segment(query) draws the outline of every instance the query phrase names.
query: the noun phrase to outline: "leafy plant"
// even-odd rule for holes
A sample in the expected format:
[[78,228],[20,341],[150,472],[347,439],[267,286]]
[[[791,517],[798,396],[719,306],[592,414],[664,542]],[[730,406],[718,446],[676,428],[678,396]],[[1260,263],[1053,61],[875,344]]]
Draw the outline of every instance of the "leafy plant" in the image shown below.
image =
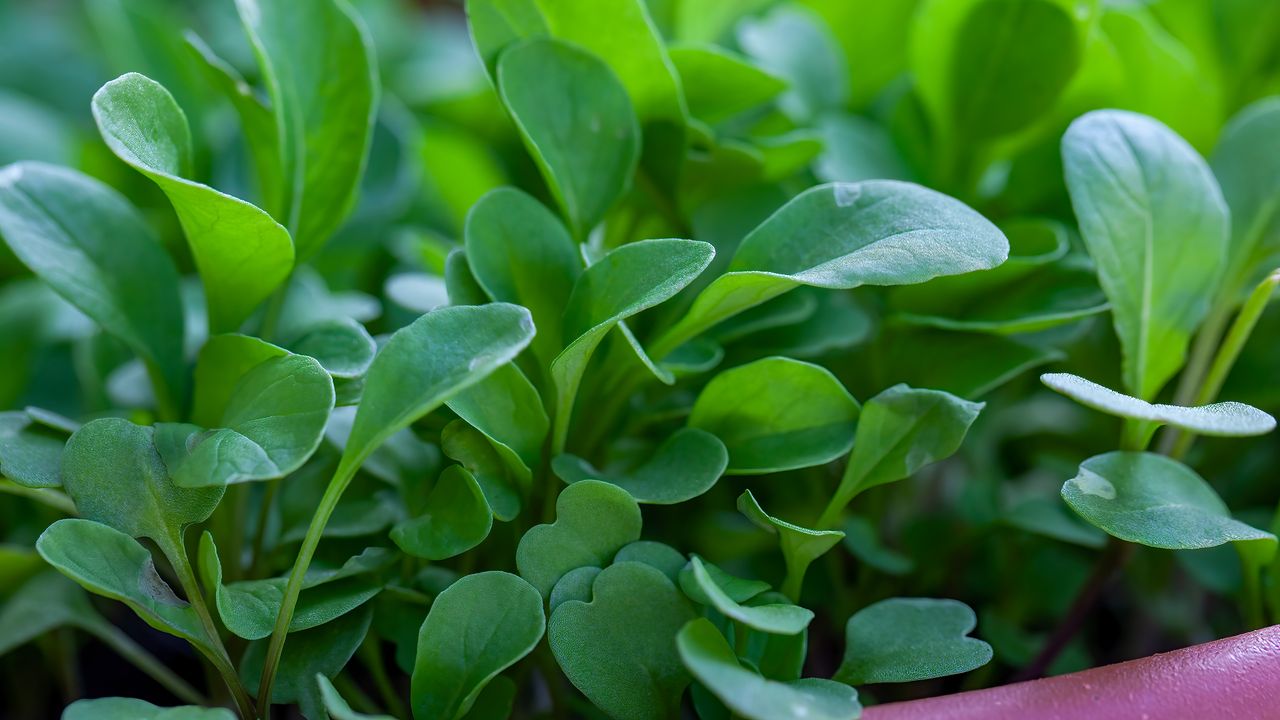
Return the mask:
[[0,8],[0,255],[0,716],[80,719],[285,717],[462,720],[529,718],[852,720],[870,705],[1077,669],[1280,622],[1274,431],[1277,314],[1268,305],[1280,277],[1280,65],[1273,50],[1280,14],[1268,0],[1118,3],[1059,0],[466,0],[464,9],[368,0],[239,0],[215,3],[97,0],[54,14],[25,1]]

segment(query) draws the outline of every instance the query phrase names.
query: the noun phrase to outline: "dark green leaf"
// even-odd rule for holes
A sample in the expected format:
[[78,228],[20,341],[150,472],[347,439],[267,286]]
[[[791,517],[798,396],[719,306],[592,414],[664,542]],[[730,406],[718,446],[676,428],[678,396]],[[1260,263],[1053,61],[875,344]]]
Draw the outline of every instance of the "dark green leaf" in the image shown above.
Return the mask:
[[976,616],[968,606],[956,600],[913,598],[892,598],[871,605],[854,614],[846,625],[846,646],[844,658],[835,678],[850,685],[889,682],[910,682],[967,672],[982,666],[992,660],[993,652],[987,643],[967,636],[976,626]]
[[677,504],[699,496],[711,489],[726,468],[728,457],[724,445],[714,435],[692,428],[686,428],[676,432],[653,451],[643,464],[621,474],[611,476],[596,469],[584,460],[572,455],[560,455],[553,460],[552,468],[559,477],[569,483],[592,479],[603,480],[622,487],[640,503],[665,504]]
[[473,476],[463,466],[453,465],[446,469],[436,482],[421,514],[414,518],[398,523],[391,532],[391,538],[400,549],[413,556],[437,561],[456,556],[480,544],[488,535],[492,526],[493,514],[483,492]]
[[593,480],[585,480],[570,485],[561,492],[556,504],[556,519],[554,523],[535,526],[521,538],[516,554],[516,563],[521,575],[546,597],[564,574],[578,567],[589,566],[601,567],[611,561],[617,551],[627,544],[639,539],[641,528],[641,513],[635,500],[624,490],[615,485]]

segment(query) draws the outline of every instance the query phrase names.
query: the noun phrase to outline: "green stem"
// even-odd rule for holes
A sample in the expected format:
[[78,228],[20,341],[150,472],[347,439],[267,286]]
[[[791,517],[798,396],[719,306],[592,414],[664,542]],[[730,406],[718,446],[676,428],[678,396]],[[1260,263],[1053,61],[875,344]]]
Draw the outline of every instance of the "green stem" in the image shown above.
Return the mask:
[[110,647],[118,654],[150,677],[180,700],[193,705],[208,706],[211,702],[194,688],[112,624],[94,622],[83,624],[83,628]]
[[[1280,284],[1280,269],[1273,272],[1255,287],[1238,314],[1220,345],[1192,400],[1192,404],[1203,405],[1215,400],[1272,296],[1276,287]],[[1173,438],[1168,454],[1176,459],[1184,455],[1196,437],[1193,433],[1184,431],[1169,435]]]
[[348,487],[365,456],[342,458],[316,510],[300,548],[294,565],[290,573],[281,605],[264,660],[258,696],[258,712],[264,720],[269,720],[271,691],[289,628],[302,587],[303,580],[313,558],[324,530],[344,491]]

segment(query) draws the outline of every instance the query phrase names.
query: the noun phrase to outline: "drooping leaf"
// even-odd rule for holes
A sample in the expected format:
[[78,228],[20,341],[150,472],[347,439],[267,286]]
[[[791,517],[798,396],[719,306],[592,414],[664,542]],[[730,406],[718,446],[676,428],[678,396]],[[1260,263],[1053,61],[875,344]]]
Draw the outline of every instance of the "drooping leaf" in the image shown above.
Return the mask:
[[516,564],[522,577],[530,582],[544,597],[548,596],[557,581],[572,569],[585,566],[602,567],[613,559],[614,554],[625,545],[639,539],[641,528],[641,516],[638,504],[625,490],[609,483],[592,480],[585,480],[570,485],[561,492],[556,502],[556,519],[554,523],[535,526],[521,538],[516,554]]
[[575,236],[581,239],[597,224],[617,197],[629,187],[639,154],[640,132],[632,104],[617,76],[598,58],[574,46],[548,38],[533,38],[519,42],[503,52],[497,66],[498,89]]
[[855,613],[846,625],[846,647],[843,661],[835,676],[837,680],[852,685],[886,682],[908,682],[962,673],[981,667],[992,659],[993,653],[988,643],[967,636],[976,626],[976,616],[968,606],[956,600],[916,598],[890,598],[873,604]]
[[1075,120],[1063,138],[1062,149],[1067,185],[1086,246],[1097,265],[1100,282],[1110,302],[1113,321],[1123,349],[1123,376],[1127,391],[1142,399],[1151,399],[1183,363],[1189,339],[1204,318],[1225,266],[1230,217],[1218,186],[1203,159],[1187,143],[1163,125],[1151,118],[1123,111],[1095,111]]
[[946,458],[958,449],[969,428],[985,404],[970,402],[941,391],[911,388],[905,385],[894,385],[869,400],[863,408],[848,465],[829,507],[819,522],[820,527],[832,526],[839,512],[857,495],[869,488],[909,477],[925,466]]
[[729,644],[708,619],[696,619],[681,628],[676,640],[681,659],[691,673],[736,714],[752,720],[855,720],[861,713],[856,691],[842,684],[828,680],[812,678],[783,683],[767,679],[741,665]]
[[849,289],[865,285],[898,285],[920,283],[936,277],[994,268],[1008,257],[1008,241],[994,225],[959,201],[916,185],[884,179],[855,183],[833,183],[812,188],[793,198],[743,239],[725,273],[701,291],[685,316],[656,339],[650,349],[660,359],[684,342],[723,320],[802,285],[833,289]]
[[411,702],[415,716],[456,720],[468,712],[484,688],[496,675],[528,654],[542,638],[546,624],[540,595],[529,583],[509,573],[490,571],[464,577],[451,585],[435,599],[419,634],[417,658],[412,676]]
[[813,530],[780,520],[766,513],[751,492],[749,489],[738,497],[737,506],[740,512],[755,524],[768,532],[777,535],[788,573],[782,587],[784,594],[795,600],[799,598],[805,574],[810,564],[844,539],[844,532],[829,530]]
[[859,413],[858,403],[829,371],[817,365],[774,356],[722,372],[705,387],[695,403],[689,417],[689,426],[711,433],[724,443],[729,452],[728,474],[757,474],[820,465],[845,454],[853,442],[855,424]]
[[343,0],[324,0],[303,5],[287,0],[236,0],[240,16],[248,32],[271,103],[283,187],[277,194],[279,207],[269,207],[292,233],[298,262],[311,257],[344,220],[352,208],[369,150],[379,93],[379,83],[371,39],[357,13]]
[[106,185],[72,170],[31,162],[12,165],[0,170],[0,233],[18,258],[70,303],[96,321],[107,332],[123,341],[146,365],[161,412],[176,417],[186,386],[182,344],[183,324],[178,275],[171,261],[136,210],[122,197]]
[[1115,537],[1153,547],[1172,549],[1194,549],[1211,547],[1230,542],[1255,545],[1264,554],[1274,553],[1277,541],[1275,536],[1233,519],[1227,507],[1208,483],[1187,466],[1168,457],[1144,452],[1111,452],[1091,458],[1082,463],[1076,476],[1063,485],[1061,493],[1067,504],[1086,521]]
[[93,97],[92,110],[100,132],[108,147],[122,160],[152,180],[167,194],[183,227],[205,289],[211,332],[234,331],[288,276],[293,267],[294,249],[288,231],[262,210],[242,200],[190,179],[192,172],[192,139],[185,114],[164,86],[143,75],[131,72],[105,84]]
[[714,608],[727,617],[759,631],[778,635],[794,635],[804,630],[812,620],[814,616],[810,610],[794,605],[781,603],[747,606],[734,601],[712,578],[699,558],[695,556],[689,560],[692,575],[700,590]]
[[139,699],[116,697],[110,697],[76,701],[68,706],[62,714],[62,720],[234,720],[235,716],[232,711],[225,708],[205,708],[196,706],[160,707]]
[[493,514],[482,490],[474,477],[461,466],[453,464],[442,473],[427,500],[422,514],[397,524],[390,535],[393,542],[405,552],[411,555],[437,561],[456,556],[476,546],[488,536],[493,522]]
[[0,412],[0,475],[28,488],[52,488],[61,486],[60,461],[68,434],[33,421],[27,412]]
[[572,483],[590,479],[603,480],[622,487],[639,503],[666,504],[677,504],[699,496],[711,489],[727,467],[728,456],[724,446],[714,435],[697,429],[686,428],[676,432],[655,449],[641,465],[619,475],[612,475],[599,471],[584,460],[572,455],[560,455],[553,460],[552,469],[565,482]]
[[707,267],[714,255],[714,249],[709,243],[680,239],[654,239],[630,243],[612,251],[590,266],[576,281],[564,315],[565,349],[556,357],[551,369],[556,388],[556,406],[552,445],[554,450],[563,449],[578,388],[592,354],[605,335],[623,320],[669,299],[690,283]]
[[1223,402],[1200,406],[1188,407],[1152,403],[1120,393],[1078,376],[1067,373],[1046,373],[1041,376],[1041,381],[1050,388],[1086,406],[1114,416],[1143,421],[1147,435],[1161,425],[1170,425],[1202,435],[1215,436],[1251,436],[1265,434],[1275,429],[1275,419],[1268,414],[1251,406],[1235,402]]
[[690,679],[676,653],[674,639],[678,629],[694,618],[693,609],[663,572],[639,562],[621,562],[604,569],[595,579],[591,601],[569,600],[558,606],[551,616],[547,637],[556,660],[571,682],[598,707],[617,720],[669,720],[678,716],[679,699]]
[[[364,640],[371,624],[372,610],[367,605],[323,625],[289,635],[289,642],[281,658],[271,694],[271,703],[289,704],[296,703],[305,717],[323,717],[324,702],[315,679],[318,674],[331,679],[342,670]],[[251,643],[240,664],[240,677],[246,688],[252,695],[257,695],[260,687],[259,682],[267,641],[262,640]]]

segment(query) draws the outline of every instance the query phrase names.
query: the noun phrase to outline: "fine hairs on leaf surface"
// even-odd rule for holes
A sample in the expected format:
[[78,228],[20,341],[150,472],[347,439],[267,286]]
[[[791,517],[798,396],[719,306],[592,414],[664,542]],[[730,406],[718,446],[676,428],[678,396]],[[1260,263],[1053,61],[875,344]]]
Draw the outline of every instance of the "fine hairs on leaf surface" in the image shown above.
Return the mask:
[[[441,3],[356,0],[105,0],[57,5],[0,3],[0,717],[87,720],[851,720],[863,716],[1044,716],[1087,705],[1088,717],[1256,716],[1271,706],[1247,698],[1272,679],[1238,649],[1280,623],[1280,448],[1272,435],[1280,405],[1280,62],[1280,4],[1272,0],[474,0]],[[1192,675],[1144,672],[1183,656],[1135,657],[1177,648],[1203,661]]]

